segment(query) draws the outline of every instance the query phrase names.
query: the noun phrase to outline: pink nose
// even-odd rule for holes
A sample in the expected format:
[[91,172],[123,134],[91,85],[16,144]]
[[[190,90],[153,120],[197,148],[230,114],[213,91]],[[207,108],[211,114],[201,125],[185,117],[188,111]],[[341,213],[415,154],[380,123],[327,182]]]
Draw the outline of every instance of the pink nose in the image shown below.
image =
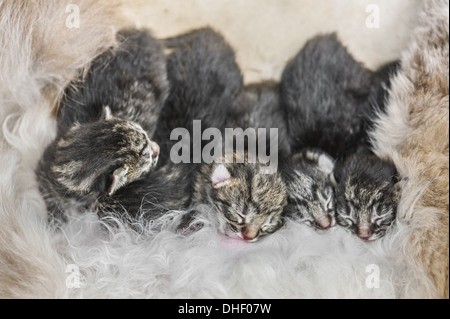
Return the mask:
[[360,225],[358,229],[358,237],[365,241],[370,240],[370,239],[373,235],[370,225]]
[[153,152],[152,155],[153,159],[154,158],[158,157],[160,153],[160,148],[158,144],[152,141],[150,141],[150,146]]
[[259,230],[259,229],[253,226],[249,226],[247,227],[243,227],[241,230],[242,235],[244,240],[249,240],[247,241],[253,240],[257,237]]
[[331,217],[327,214],[325,214],[316,219],[316,221],[322,229],[327,229],[331,227],[332,226],[331,221]]

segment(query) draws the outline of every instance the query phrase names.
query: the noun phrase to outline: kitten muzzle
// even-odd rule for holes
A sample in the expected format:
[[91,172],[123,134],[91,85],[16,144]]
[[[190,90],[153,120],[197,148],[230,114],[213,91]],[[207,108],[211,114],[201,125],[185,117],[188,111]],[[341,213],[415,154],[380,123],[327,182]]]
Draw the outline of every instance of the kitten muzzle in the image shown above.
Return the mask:
[[317,224],[323,229],[328,229],[332,227],[333,225],[332,219],[328,214],[324,214],[317,218],[316,219]]
[[360,225],[358,228],[358,237],[365,241],[369,241],[372,238],[373,234],[372,230],[370,225]]
[[246,226],[241,229],[242,236],[244,240],[248,241],[252,241],[256,239],[258,236],[259,232],[259,228],[258,228],[254,226]]

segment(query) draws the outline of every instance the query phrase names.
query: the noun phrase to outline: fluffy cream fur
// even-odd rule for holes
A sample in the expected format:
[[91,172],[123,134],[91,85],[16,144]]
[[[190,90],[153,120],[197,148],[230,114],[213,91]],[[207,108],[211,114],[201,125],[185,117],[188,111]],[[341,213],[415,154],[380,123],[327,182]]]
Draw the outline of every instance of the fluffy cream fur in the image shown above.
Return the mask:
[[412,42],[402,57],[402,68],[393,83],[386,115],[380,118],[377,129],[373,135],[376,146],[376,151],[380,156],[393,159],[403,176],[409,178],[405,192],[417,195],[415,208],[408,213],[399,215],[400,220],[409,224],[412,230],[411,235],[405,238],[405,248],[414,263],[419,263],[425,273],[432,278],[441,297],[449,298],[449,71],[449,0],[427,0],[420,19],[420,24],[415,33]]
[[[0,160],[2,167],[0,182],[0,297],[63,297],[69,295],[64,283],[65,277],[65,265],[52,244],[53,238],[45,227],[46,213],[34,179],[34,168],[45,147],[54,136],[54,122],[50,114],[68,84],[85,69],[96,56],[108,48],[115,45],[115,33],[118,26],[123,25],[117,13],[118,1],[75,0],[0,0],[0,97]],[[80,28],[70,29],[65,24],[70,13],[65,10],[69,4],[77,4],[80,11]]]
[[[420,174],[415,173],[419,164],[432,169],[432,164],[404,158],[393,144],[405,140],[395,125],[406,128],[408,133],[415,132],[408,124],[404,105],[397,108],[390,103],[391,116],[381,121],[377,140],[401,168],[402,173],[409,177],[400,206],[400,218],[390,233],[382,240],[368,244],[338,228],[322,235],[306,227],[289,222],[284,229],[256,244],[247,245],[227,239],[217,234],[213,225],[207,225],[200,231],[187,238],[175,234],[171,222],[161,219],[163,232],[155,232],[155,225],[142,225],[142,233],[132,232],[123,225],[114,228],[100,223],[92,212],[72,219],[62,233],[52,234],[45,225],[45,206],[37,189],[33,170],[47,143],[53,138],[55,130],[51,109],[69,80],[81,72],[98,53],[114,44],[115,16],[115,8],[109,6],[110,1],[68,0],[16,1],[0,0],[0,47],[8,47],[0,52],[0,161],[2,168],[0,182],[0,297],[13,298],[36,297],[67,298],[158,298],[211,298],[431,298],[441,296],[427,267],[422,265],[424,246],[417,245],[419,227],[430,224],[429,216],[436,216],[444,211],[439,205],[426,205],[420,200],[429,188]],[[66,30],[65,25],[67,3],[80,3],[82,21],[80,29]],[[371,287],[371,276],[378,268],[380,276],[379,288]],[[72,265],[79,269],[80,287],[73,280]],[[394,92],[409,82],[399,76]],[[396,57],[398,49],[389,53]],[[305,4],[312,5],[312,1],[304,0]],[[381,128],[386,120],[386,130]]]

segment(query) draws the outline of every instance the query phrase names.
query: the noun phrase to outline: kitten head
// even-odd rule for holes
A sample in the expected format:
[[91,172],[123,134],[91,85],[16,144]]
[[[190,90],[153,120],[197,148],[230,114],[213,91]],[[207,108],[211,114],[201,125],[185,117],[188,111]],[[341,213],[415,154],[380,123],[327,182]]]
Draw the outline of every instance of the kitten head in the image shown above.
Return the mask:
[[346,160],[343,165],[339,174],[337,192],[337,211],[336,219],[338,224],[354,233],[360,238],[365,241],[372,241],[381,238],[395,221],[397,208],[400,195],[400,183],[396,179],[396,171],[394,166],[373,156],[367,157],[368,156],[355,155]]
[[289,202],[286,208],[286,215],[295,220],[306,224],[316,229],[321,230],[330,228],[335,225],[335,202],[334,179],[333,175],[334,163],[333,159],[324,152],[317,150],[306,150],[302,152],[294,155],[283,165],[283,175],[287,188]]
[[159,146],[148,138],[147,134],[138,124],[112,117],[107,112],[102,120],[96,122],[84,124],[77,124],[56,140],[54,148],[49,151],[53,153],[45,158],[51,163],[49,169],[61,189],[66,195],[84,196],[88,195],[95,196],[102,194],[112,195],[121,187],[137,179],[143,174],[148,172],[156,165],[159,154]]
[[287,202],[285,185],[278,173],[270,174],[260,174],[261,164],[248,163],[245,158],[245,163],[215,163],[204,166],[197,177],[195,185],[195,200],[199,203],[207,203],[211,205],[216,213],[219,224],[219,231],[232,238],[239,238],[253,243],[265,235],[273,233],[282,227],[284,223],[282,213]]

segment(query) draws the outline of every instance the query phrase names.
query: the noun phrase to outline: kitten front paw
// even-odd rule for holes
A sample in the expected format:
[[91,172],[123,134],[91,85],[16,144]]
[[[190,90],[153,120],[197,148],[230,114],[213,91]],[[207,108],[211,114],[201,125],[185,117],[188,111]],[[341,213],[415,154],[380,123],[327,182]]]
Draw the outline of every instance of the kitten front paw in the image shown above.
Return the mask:
[[204,223],[199,221],[195,221],[195,218],[198,213],[199,212],[193,211],[186,214],[182,217],[181,221],[176,230],[177,233],[185,236],[189,236],[203,228],[204,224]]

